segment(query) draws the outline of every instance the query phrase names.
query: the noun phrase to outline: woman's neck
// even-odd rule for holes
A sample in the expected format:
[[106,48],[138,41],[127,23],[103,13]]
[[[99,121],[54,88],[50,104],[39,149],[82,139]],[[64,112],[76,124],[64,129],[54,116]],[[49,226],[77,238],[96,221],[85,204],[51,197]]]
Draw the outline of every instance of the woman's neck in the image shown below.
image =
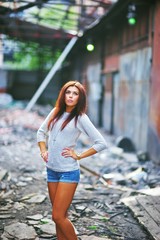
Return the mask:
[[66,112],[70,113],[73,109],[75,107],[66,107]]

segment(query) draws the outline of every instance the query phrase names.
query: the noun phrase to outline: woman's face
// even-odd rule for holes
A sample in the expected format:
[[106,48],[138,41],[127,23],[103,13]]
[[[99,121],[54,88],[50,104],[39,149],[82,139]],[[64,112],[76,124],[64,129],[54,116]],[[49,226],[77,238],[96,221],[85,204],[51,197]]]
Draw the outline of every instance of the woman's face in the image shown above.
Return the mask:
[[70,111],[77,105],[79,97],[79,90],[78,88],[74,86],[71,86],[67,88],[65,93],[65,97],[66,111],[68,111],[66,110]]

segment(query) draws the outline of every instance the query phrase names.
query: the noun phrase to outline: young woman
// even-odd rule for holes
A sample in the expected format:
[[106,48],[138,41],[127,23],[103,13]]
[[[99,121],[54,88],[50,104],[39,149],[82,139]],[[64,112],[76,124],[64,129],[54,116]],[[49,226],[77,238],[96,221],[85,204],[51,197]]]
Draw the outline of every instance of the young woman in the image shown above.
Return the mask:
[[[37,139],[41,156],[46,163],[48,188],[49,194],[52,205],[52,218],[56,225],[57,240],[77,240],[78,238],[76,235],[75,230],[67,215],[67,211],[71,203],[80,178],[79,161],[80,159],[85,158],[105,149],[107,146],[104,139],[97,129],[93,125],[88,117],[85,113],[86,109],[86,95],[85,90],[82,84],[76,81],[68,81],[62,88],[57,99],[55,107],[49,114],[40,127],[37,133]],[[81,133],[86,133],[94,144],[89,149],[79,153],[76,152],[76,143]],[[45,142],[48,137],[48,144]]]

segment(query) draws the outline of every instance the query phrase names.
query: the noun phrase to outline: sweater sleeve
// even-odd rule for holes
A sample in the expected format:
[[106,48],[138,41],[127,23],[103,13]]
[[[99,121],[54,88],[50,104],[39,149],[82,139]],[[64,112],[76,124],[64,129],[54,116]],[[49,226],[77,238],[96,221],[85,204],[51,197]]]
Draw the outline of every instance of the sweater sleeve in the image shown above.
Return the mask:
[[104,138],[101,134],[96,128],[90,120],[88,116],[85,114],[83,114],[83,115],[79,117],[78,123],[78,127],[80,130],[82,132],[88,136],[93,143],[92,147],[98,152],[103,151],[101,150],[107,149],[107,144]]
[[37,132],[37,142],[46,142],[46,141],[48,137],[48,123],[50,118],[53,113],[54,109],[52,110],[51,111],[45,119],[39,128]]

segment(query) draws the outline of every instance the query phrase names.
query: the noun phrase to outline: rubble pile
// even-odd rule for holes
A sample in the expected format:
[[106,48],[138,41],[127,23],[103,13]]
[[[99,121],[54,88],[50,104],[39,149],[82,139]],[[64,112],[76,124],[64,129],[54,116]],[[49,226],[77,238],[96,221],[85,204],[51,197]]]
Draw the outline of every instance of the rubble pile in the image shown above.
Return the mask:
[[[33,239],[37,240],[50,239],[56,239],[55,232],[55,226],[51,219],[51,205],[48,196],[45,171],[45,165],[40,156],[36,141],[36,132],[44,118],[48,114],[50,107],[35,106],[32,112],[27,112],[23,109],[17,108],[0,109],[0,150],[1,154],[0,159],[0,235],[2,240],[12,239],[16,240]],[[144,229],[140,225],[129,210],[124,204],[122,200],[127,197],[148,194],[154,195],[159,194],[160,172],[160,168],[153,165],[151,161],[139,161],[135,153],[127,153],[115,146],[113,136],[108,136],[102,132],[109,144],[109,149],[86,159],[81,159],[81,181],[79,185],[69,212],[70,217],[76,227],[77,233],[83,240],[120,239],[148,240],[152,239]],[[82,148],[86,148],[90,143],[86,136],[81,136],[78,145]]]

